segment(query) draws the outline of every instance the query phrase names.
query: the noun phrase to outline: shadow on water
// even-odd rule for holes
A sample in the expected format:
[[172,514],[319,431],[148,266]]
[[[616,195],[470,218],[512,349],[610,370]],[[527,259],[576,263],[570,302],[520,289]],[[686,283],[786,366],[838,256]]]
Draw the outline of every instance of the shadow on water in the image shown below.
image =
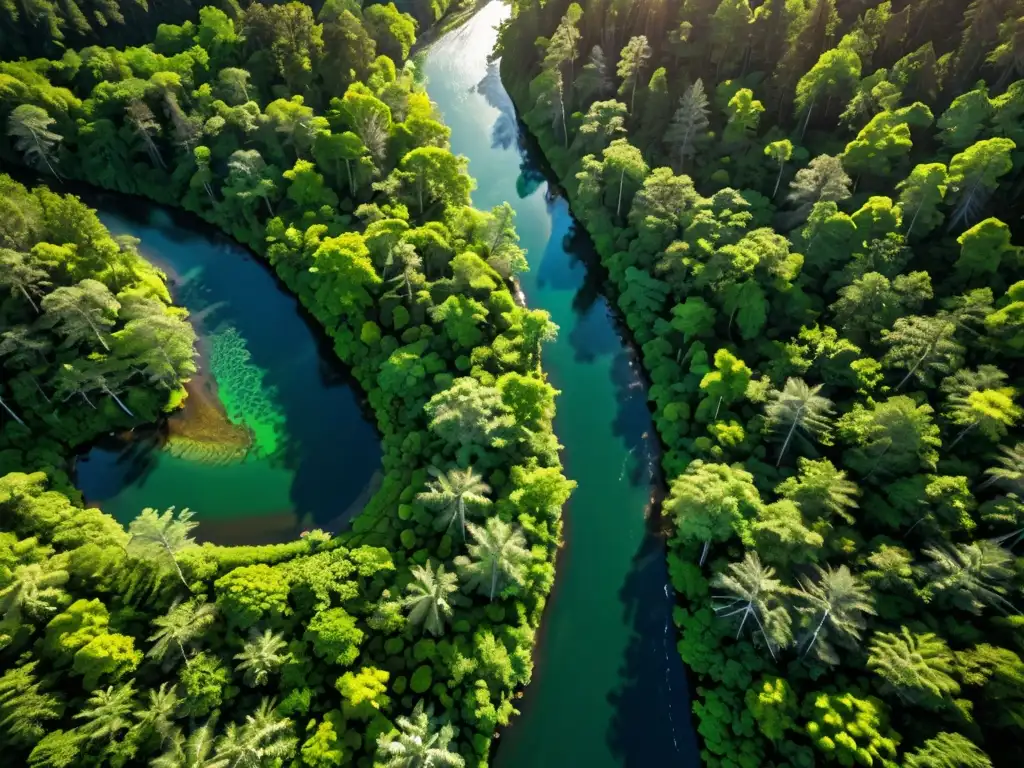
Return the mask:
[[690,719],[690,702],[684,669],[676,647],[676,631],[671,618],[673,603],[672,591],[665,589],[667,578],[664,541],[654,528],[659,517],[653,516],[646,535],[633,559],[632,567],[619,594],[623,609],[623,619],[631,633],[620,675],[621,683],[608,697],[615,713],[606,734],[608,748],[626,768],[679,765],[699,751]]

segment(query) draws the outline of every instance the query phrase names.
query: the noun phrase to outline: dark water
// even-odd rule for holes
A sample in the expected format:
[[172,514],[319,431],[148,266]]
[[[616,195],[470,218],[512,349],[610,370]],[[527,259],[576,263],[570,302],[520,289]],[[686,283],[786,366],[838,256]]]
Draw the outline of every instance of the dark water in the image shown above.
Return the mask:
[[94,448],[77,462],[77,484],[89,501],[126,523],[145,507],[188,507],[198,514],[200,538],[227,544],[289,540],[306,527],[337,527],[362,505],[380,467],[381,448],[378,435],[363,413],[358,394],[323,334],[300,310],[297,300],[279,285],[267,266],[246,250],[190,216],[118,196],[85,195],[86,202],[98,209],[101,220],[115,235],[129,234],[141,240],[141,253],[169,273],[176,302],[188,309],[201,340],[200,377],[216,380],[218,397],[235,420],[251,432],[253,444],[243,461],[219,465],[178,457],[161,447],[161,441],[143,431],[138,439],[126,444],[115,441]]
[[698,766],[699,762],[684,670],[676,650],[663,545],[650,531],[644,513],[656,485],[657,446],[638,362],[622,338],[614,314],[600,291],[603,278],[586,235],[579,231],[563,199],[550,200],[539,154],[526,145],[495,65],[486,62],[496,40],[496,26],[510,11],[501,2],[492,2],[466,24],[433,44],[422,62],[431,98],[437,102],[452,133],[453,151],[467,156],[480,187],[473,193],[474,205],[485,209],[507,200],[517,210],[516,224],[531,265],[521,282],[530,306],[547,309],[561,329],[557,342],[545,348],[544,365],[560,394],[555,429],[563,446],[567,474],[580,484],[566,511],[565,544],[535,657],[534,679],[519,707],[523,712],[502,735],[494,761],[500,767]]

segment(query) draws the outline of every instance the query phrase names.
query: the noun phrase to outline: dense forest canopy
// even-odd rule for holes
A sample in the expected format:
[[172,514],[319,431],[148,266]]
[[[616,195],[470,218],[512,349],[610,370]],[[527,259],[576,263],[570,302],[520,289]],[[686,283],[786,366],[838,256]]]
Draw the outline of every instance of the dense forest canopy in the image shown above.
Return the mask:
[[[57,0],[8,0],[0,4],[0,56],[5,59],[42,56],[57,57],[65,50],[75,51],[92,45],[121,47],[147,44],[156,38],[160,27],[198,23],[202,7],[215,7],[237,20],[245,12],[266,13],[266,6],[286,4],[282,2],[255,3],[251,0],[217,0],[208,4],[191,0]],[[326,38],[335,40],[335,50],[359,44],[355,41],[339,44],[353,28],[339,17],[344,9],[358,17],[363,16],[362,4],[354,0],[313,0],[305,4],[323,25]],[[423,31],[440,20],[449,10],[450,0],[401,0],[397,5],[398,11],[410,15]],[[329,58],[331,51],[329,47],[325,53]]]
[[[150,44],[68,49],[53,58],[0,62],[0,159],[32,168],[50,185],[28,189],[0,175],[0,361],[5,366],[0,391],[0,746],[10,763],[42,768],[145,765],[179,768],[201,766],[476,765],[486,763],[494,731],[514,714],[513,697],[530,680],[533,637],[553,578],[562,507],[574,485],[562,476],[552,424],[555,393],[540,367],[540,347],[558,331],[546,313],[517,304],[510,287],[526,264],[508,204],[484,212],[470,208],[466,160],[450,152],[447,128],[404,60],[415,39],[416,21],[392,5],[367,5],[258,4],[201,7],[193,20],[159,25]],[[260,547],[197,546],[192,511],[146,509],[125,529],[98,509],[82,509],[65,473],[71,448],[103,432],[149,421],[182,402],[182,382],[195,372],[194,335],[182,311],[171,307],[163,276],[138,256],[139,242],[111,237],[87,205],[58,191],[64,178],[183,206],[259,252],[317,320],[366,393],[384,443],[385,481],[347,533],[311,532],[296,542]]]
[[1024,718],[1024,594],[1021,409],[1024,287],[1020,218],[1024,160],[1024,6],[1017,0],[923,0],[913,3],[829,0],[516,1],[500,38],[503,78],[597,245],[625,317],[642,349],[670,487],[663,511],[672,530],[669,556],[682,658],[697,677],[695,713],[707,765],[717,766],[905,765],[917,768],[1019,766]]

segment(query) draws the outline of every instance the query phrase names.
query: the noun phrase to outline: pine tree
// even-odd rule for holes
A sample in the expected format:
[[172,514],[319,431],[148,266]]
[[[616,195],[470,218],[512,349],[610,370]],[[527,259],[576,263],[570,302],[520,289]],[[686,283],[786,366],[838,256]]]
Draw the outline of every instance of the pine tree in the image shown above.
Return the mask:
[[685,92],[666,132],[664,140],[677,164],[677,169],[681,169],[689,157],[696,154],[697,145],[704,136],[709,125],[709,104],[702,81],[699,77]]

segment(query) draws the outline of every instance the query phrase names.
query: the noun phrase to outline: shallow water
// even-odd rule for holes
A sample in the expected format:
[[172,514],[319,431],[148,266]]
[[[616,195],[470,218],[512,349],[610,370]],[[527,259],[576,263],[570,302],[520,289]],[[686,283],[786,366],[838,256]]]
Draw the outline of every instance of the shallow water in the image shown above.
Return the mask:
[[216,381],[216,398],[252,441],[244,460],[218,464],[177,457],[164,448],[166,434],[143,428],[129,443],[112,438],[94,447],[77,461],[77,483],[88,503],[98,505],[124,523],[144,508],[188,507],[197,513],[199,538],[226,544],[284,541],[311,527],[341,528],[361,506],[380,468],[381,447],[378,435],[361,408],[360,395],[322,333],[258,258],[192,216],[119,196],[86,193],[85,198],[114,235],[129,234],[140,239],[141,254],[168,272],[176,303],[187,308],[200,337],[200,387]]
[[676,650],[663,545],[644,518],[650,497],[656,492],[657,447],[638,361],[622,337],[616,316],[601,293],[603,278],[587,236],[577,227],[564,200],[551,197],[540,153],[524,138],[495,64],[487,61],[496,40],[496,26],[510,11],[501,2],[491,2],[466,24],[432,44],[421,61],[428,89],[452,130],[453,151],[468,156],[470,173],[479,180],[472,202],[485,209],[507,200],[513,205],[522,245],[527,248],[530,271],[521,278],[529,306],[548,310],[561,329],[557,341],[545,348],[543,363],[554,386],[561,391],[554,430],[564,447],[566,473],[580,484],[565,511],[565,543],[536,652],[534,680],[519,703],[522,713],[502,734],[494,760],[499,767],[586,766],[695,766],[699,764],[684,670]]

